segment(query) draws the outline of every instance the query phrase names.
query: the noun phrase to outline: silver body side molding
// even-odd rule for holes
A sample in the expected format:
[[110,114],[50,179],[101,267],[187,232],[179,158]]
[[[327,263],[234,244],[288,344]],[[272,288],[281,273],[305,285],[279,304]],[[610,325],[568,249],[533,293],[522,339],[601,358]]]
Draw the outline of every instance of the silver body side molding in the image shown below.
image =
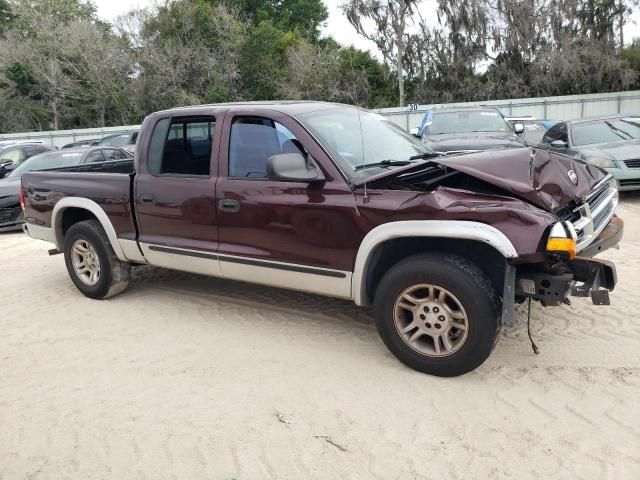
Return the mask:
[[108,217],[102,208],[95,202],[89,199],[78,197],[64,197],[57,202],[54,207],[51,219],[51,226],[55,235],[55,243],[58,250],[63,251],[64,242],[62,228],[62,219],[64,210],[71,207],[79,208],[90,211],[98,220],[101,224],[118,259],[122,261],[128,261],[119,242],[114,229]]
[[389,240],[397,238],[407,237],[444,238],[470,240],[484,243],[493,247],[507,259],[518,257],[517,253],[513,245],[505,235],[494,227],[484,224],[470,221],[432,220],[416,221],[403,221],[386,223],[375,228],[366,235],[359,248],[356,259],[352,280],[353,301],[360,306],[365,306],[369,303],[366,290],[366,275],[371,256],[376,247]]
[[277,262],[273,262],[268,266],[255,265],[245,263],[239,258],[220,256],[220,263],[224,278],[231,279],[269,286],[294,290],[337,298],[351,299],[352,272],[338,271],[316,268],[311,271],[299,265]]

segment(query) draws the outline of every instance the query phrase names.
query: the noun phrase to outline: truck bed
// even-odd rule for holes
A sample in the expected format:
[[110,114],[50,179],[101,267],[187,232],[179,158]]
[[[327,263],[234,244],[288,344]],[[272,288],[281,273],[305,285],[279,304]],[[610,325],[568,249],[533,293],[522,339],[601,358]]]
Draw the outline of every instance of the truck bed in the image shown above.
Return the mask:
[[131,202],[132,182],[135,173],[133,160],[119,160],[113,161],[87,164],[25,173],[21,178],[26,200],[25,221],[44,227],[50,227],[53,210],[57,202],[66,197],[82,197],[98,204],[110,218],[118,236],[135,239],[136,233]]

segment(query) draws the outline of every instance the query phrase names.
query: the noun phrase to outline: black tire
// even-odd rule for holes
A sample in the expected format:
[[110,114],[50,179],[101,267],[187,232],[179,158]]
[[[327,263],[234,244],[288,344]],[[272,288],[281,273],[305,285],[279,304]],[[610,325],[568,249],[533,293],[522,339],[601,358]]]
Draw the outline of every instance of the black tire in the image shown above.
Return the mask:
[[[70,227],[64,239],[64,254],[67,270],[74,284],[85,296],[95,299],[106,299],[122,292],[127,288],[130,278],[130,264],[120,261],[115,254],[104,230],[97,220],[86,220],[75,224]],[[95,285],[90,285],[81,279],[73,266],[72,253],[73,245],[79,240],[83,240],[92,246],[96,253],[100,268],[99,279]]]
[[[483,271],[464,257],[443,252],[414,255],[400,262],[389,270],[383,277],[376,290],[374,305],[377,328],[382,339],[391,352],[403,363],[415,370],[436,376],[451,377],[464,374],[480,366],[489,356],[495,344],[500,327],[499,318],[500,301],[492,284]],[[411,347],[403,337],[396,325],[395,314],[396,299],[413,285],[428,284],[442,287],[455,296],[466,313],[467,330],[465,339],[461,341],[458,350],[446,356],[431,356],[422,353]],[[423,321],[416,319],[416,315],[410,312],[409,317],[414,319],[408,323]],[[432,318],[427,316],[425,322]]]

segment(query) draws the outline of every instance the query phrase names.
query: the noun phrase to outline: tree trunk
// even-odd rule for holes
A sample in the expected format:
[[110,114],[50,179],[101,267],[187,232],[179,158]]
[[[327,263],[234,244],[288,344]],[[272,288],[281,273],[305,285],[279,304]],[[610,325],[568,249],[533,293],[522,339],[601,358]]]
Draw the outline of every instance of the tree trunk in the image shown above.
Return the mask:
[[398,85],[399,91],[399,106],[403,107],[405,103],[404,80],[403,58],[404,54],[404,47],[403,42],[400,38],[397,42],[397,47],[398,51],[397,62]]
[[404,36],[405,24],[404,11],[398,16],[401,17],[397,19],[398,23],[395,28],[397,55],[396,66],[398,78],[399,98],[399,106],[404,108],[405,104],[404,77],[403,58],[404,60]]
[[624,24],[624,9],[623,5],[620,6],[621,10],[619,14],[619,48],[622,49],[624,48],[624,34],[623,30]]
[[106,110],[104,105],[98,105],[97,108],[97,119],[98,127],[102,127],[101,128],[105,127],[105,110]]
[[58,131],[59,127],[59,114],[58,109],[57,100],[58,99],[54,98],[51,104],[52,111],[53,117],[53,129]]

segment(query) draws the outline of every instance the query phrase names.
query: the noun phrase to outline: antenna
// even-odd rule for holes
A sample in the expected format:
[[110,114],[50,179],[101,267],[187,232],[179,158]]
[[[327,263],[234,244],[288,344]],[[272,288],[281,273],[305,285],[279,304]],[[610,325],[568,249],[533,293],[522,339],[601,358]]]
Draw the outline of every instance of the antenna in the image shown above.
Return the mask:
[[[360,131],[361,136],[360,137],[361,142],[362,164],[363,166],[365,163],[364,146],[364,142],[362,125],[360,113],[360,107],[356,107],[358,115],[358,119]],[[363,203],[365,204],[369,202],[369,198],[367,192],[367,183],[366,178],[363,184],[364,195],[363,198]]]

